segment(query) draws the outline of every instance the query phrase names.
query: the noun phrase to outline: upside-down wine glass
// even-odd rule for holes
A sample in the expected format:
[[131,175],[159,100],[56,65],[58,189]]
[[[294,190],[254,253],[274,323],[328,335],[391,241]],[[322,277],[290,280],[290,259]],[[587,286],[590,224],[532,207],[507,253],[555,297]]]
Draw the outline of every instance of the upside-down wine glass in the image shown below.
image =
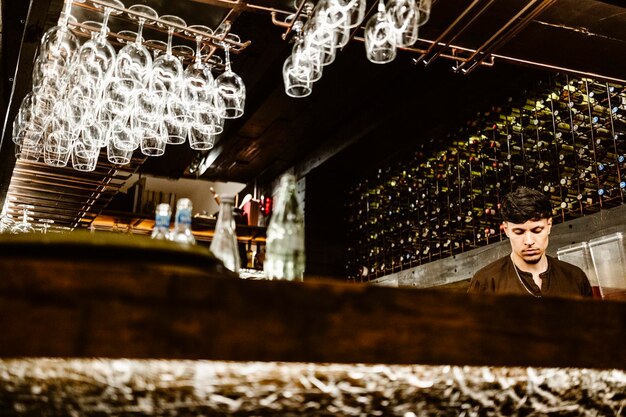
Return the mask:
[[[141,136],[141,152],[148,156],[159,156],[164,154],[169,134],[165,125],[165,120],[167,109],[167,102],[171,99],[175,99],[179,93],[182,80],[183,67],[179,59],[172,54],[172,47],[173,33],[177,29],[173,26],[186,27],[185,21],[177,16],[171,15],[161,16],[159,20],[165,23],[156,23],[162,27],[166,27],[168,32],[167,48],[165,53],[158,56],[153,63],[147,88],[144,88],[138,102],[138,108],[135,114],[138,118],[143,132]],[[144,101],[145,97],[144,91],[149,95],[148,102]]]
[[50,219],[40,219],[39,222],[41,226],[41,233],[43,234],[47,234],[48,230],[54,222],[54,220]]
[[113,14],[120,14],[121,12],[113,7],[124,8],[123,2],[117,0],[109,0],[103,5],[96,2],[95,7],[103,10],[103,22],[99,25],[100,29],[99,33],[80,47],[74,58],[70,81],[70,89],[66,96],[70,103],[72,117],[78,125],[92,125],[97,119],[99,108],[101,94],[114,70],[116,55],[115,50],[107,39],[109,17]]
[[240,39],[236,34],[228,33],[225,38],[225,42],[220,42],[224,49],[225,59],[225,71],[216,78],[217,89],[221,97],[224,101],[224,111],[223,116],[227,119],[233,119],[241,117],[244,112],[246,93],[245,85],[240,76],[233,72],[231,68],[230,53],[231,42],[239,43]]
[[36,231],[28,221],[33,219],[28,217],[28,210],[34,208],[34,206],[25,204],[21,204],[20,206],[23,210],[23,214],[21,222],[16,222],[10,231],[13,233],[28,233]]
[[377,13],[370,18],[365,27],[365,42],[366,56],[369,61],[378,64],[382,64],[390,62],[394,60],[396,56],[395,33],[386,15],[385,6],[383,0],[379,0],[378,9]]
[[71,21],[73,23],[77,20],[71,16],[72,0],[65,0],[62,12],[56,25],[48,30],[43,36],[41,40],[38,53],[33,70],[33,91],[53,101],[61,94],[67,80],[67,75],[73,55],[79,48],[79,42],[76,36],[69,29],[68,25]]
[[418,4],[419,18],[419,26],[421,26],[425,24],[429,19],[431,11],[432,1],[433,0],[415,0]]
[[394,31],[394,42],[397,47],[407,47],[412,45],[417,41],[420,17],[420,13],[416,1],[419,2],[419,0],[390,0],[387,5],[387,16],[390,24]]
[[[300,98],[310,95],[312,91],[314,68],[313,62],[309,53],[302,46],[303,43],[300,36],[300,31],[303,24],[299,21],[295,21],[293,27],[295,34],[295,44],[293,48],[292,53],[285,61],[283,67],[283,79],[285,88],[285,92],[289,97]],[[321,69],[321,61],[319,53],[317,56]]]
[[189,134],[189,146],[195,150],[208,150],[214,146],[215,135],[222,132],[224,123],[222,102],[220,96],[216,92],[216,83],[211,72],[211,68],[202,58],[202,39],[214,33],[207,26],[195,25],[189,27],[195,31],[188,33],[196,38],[195,62],[187,67],[185,71],[182,94],[184,106],[187,110],[190,119]]
[[134,42],[129,42],[118,52],[115,64],[114,75],[106,88],[104,101],[106,109],[113,113],[115,119],[119,118],[128,117],[136,95],[144,86],[149,71],[152,65],[152,58],[150,52],[142,43],[142,34],[144,25],[148,19],[155,19],[159,16],[154,9],[144,5],[135,4],[129,7],[130,17],[139,23]]

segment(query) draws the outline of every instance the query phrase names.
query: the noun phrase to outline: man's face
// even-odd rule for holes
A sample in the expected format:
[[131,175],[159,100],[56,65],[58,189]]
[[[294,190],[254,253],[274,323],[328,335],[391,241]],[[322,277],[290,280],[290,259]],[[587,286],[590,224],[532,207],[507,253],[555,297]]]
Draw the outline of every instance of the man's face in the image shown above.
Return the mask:
[[530,220],[522,224],[518,224],[509,222],[503,222],[505,232],[510,241],[513,253],[515,258],[528,264],[537,264],[543,256],[548,246],[550,229],[552,225],[552,218],[548,219],[542,219],[535,221]]

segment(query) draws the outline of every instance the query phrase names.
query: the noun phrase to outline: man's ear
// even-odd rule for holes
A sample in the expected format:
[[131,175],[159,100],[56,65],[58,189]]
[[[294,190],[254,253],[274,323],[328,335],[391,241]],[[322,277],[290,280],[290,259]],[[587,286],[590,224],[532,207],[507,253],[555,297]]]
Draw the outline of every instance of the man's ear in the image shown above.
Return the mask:
[[550,234],[551,229],[553,222],[552,218],[548,218],[547,222],[548,226],[548,234]]
[[502,222],[502,226],[506,236],[509,237],[508,222],[504,221]]

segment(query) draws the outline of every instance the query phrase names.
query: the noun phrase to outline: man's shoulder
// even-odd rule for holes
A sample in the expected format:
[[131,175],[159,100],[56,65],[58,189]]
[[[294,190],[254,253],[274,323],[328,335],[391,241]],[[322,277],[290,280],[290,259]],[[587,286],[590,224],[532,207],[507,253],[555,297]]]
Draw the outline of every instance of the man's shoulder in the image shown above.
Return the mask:
[[509,263],[510,258],[511,257],[507,255],[496,260],[484,266],[476,271],[475,276],[482,276],[495,274],[499,274],[502,270],[507,268]]
[[575,265],[565,261],[563,261],[553,257],[547,256],[551,263],[551,267],[561,271],[569,275],[574,274],[585,274],[583,270],[579,267]]

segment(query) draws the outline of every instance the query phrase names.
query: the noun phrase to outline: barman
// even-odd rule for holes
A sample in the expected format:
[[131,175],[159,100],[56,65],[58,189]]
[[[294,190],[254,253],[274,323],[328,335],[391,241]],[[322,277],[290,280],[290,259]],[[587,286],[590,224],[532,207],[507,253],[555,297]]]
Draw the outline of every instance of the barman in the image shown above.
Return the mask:
[[503,229],[511,244],[511,253],[491,263],[477,271],[471,279],[468,293],[516,294],[537,297],[592,297],[591,286],[585,273],[579,267],[546,255],[552,223],[552,208],[549,199],[541,192],[525,187],[520,187],[504,196],[501,203],[501,212]]

